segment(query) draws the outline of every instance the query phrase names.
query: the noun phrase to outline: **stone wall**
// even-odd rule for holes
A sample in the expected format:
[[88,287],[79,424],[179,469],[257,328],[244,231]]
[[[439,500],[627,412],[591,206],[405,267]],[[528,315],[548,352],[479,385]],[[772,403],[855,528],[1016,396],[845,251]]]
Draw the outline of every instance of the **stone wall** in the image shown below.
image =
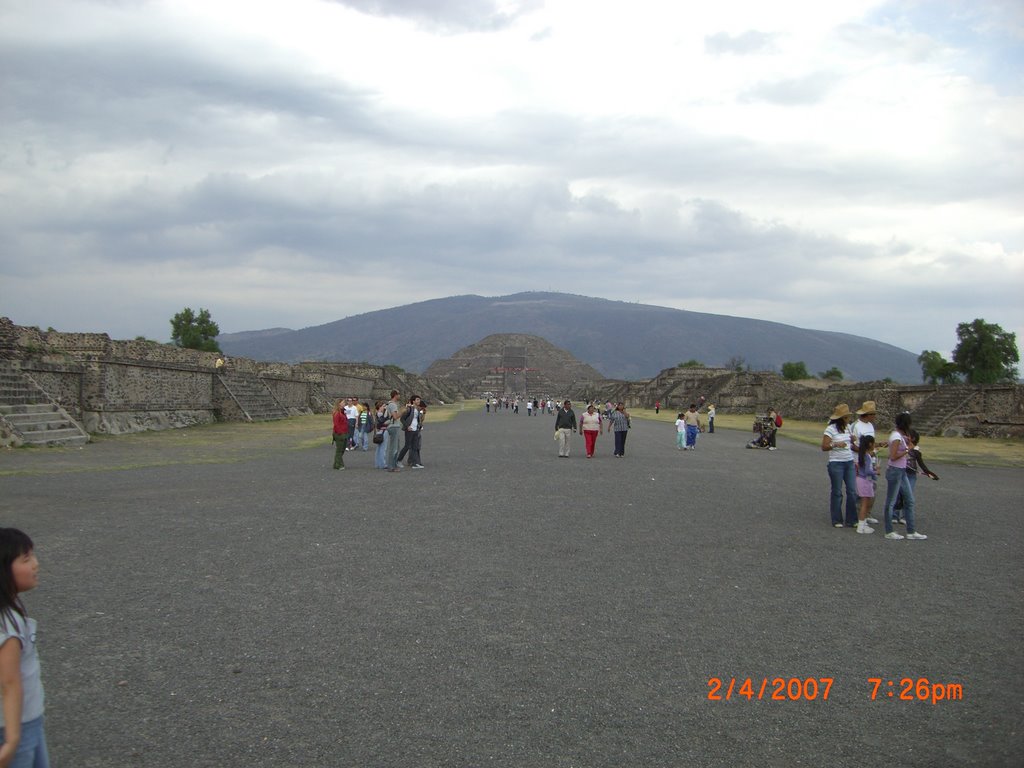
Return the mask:
[[[245,420],[245,415],[219,382],[216,372],[217,353],[203,352],[145,340],[113,340],[105,334],[47,331],[13,324],[8,318],[0,318],[0,357],[13,360],[91,433],[119,434],[127,432],[190,426],[220,420]],[[445,386],[389,366],[377,366],[361,363],[306,363],[294,365],[230,357],[226,362],[230,370],[256,375],[289,413],[327,412],[339,397],[358,397],[361,401],[388,400],[392,389],[423,396],[427,401],[454,401],[458,395]]]

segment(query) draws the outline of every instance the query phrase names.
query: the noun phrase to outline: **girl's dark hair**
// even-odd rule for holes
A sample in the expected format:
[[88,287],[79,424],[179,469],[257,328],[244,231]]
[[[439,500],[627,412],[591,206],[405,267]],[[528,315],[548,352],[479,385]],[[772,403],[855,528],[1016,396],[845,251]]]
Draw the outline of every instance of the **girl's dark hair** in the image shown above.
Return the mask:
[[864,435],[860,437],[858,448],[858,465],[862,471],[864,468],[866,458],[869,452],[874,447],[875,440],[872,435]]
[[683,419],[685,415],[685,413],[683,412],[679,412],[677,418],[679,419]]
[[902,432],[905,432],[910,429],[911,423],[911,415],[907,412],[901,412],[895,417],[894,422],[896,429]]
[[912,429],[907,433],[916,446],[920,441],[920,436],[917,430]]
[[0,528],[0,621],[9,619],[13,622],[13,611],[25,618],[26,612],[19,598],[12,570],[12,566],[15,560],[23,555],[33,551],[34,545],[30,537],[19,529],[11,528]]

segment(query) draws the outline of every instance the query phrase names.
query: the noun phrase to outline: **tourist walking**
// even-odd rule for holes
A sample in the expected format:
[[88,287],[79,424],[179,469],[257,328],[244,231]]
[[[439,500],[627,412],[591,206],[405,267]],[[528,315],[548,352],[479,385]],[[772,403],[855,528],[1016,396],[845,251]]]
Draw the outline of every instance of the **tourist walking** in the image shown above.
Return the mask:
[[555,439],[558,441],[559,449],[558,457],[569,457],[571,445],[570,438],[571,433],[575,433],[577,429],[577,421],[576,416],[571,407],[571,401],[566,399],[563,404],[562,408],[558,409],[555,422]]
[[614,451],[613,455],[617,457],[624,457],[625,444],[628,432],[631,426],[630,416],[626,410],[623,402],[619,401],[610,415],[607,431],[614,431]]
[[595,451],[596,441],[600,433],[602,422],[601,415],[596,411],[595,406],[591,403],[587,408],[586,412],[581,416],[580,423],[580,431],[583,435],[585,440],[585,450],[587,458],[592,458]]
[[714,424],[716,412],[715,405],[713,404],[709,404],[707,412],[708,426],[708,433],[713,435],[714,431]]
[[[830,484],[830,514],[832,526],[839,528],[846,526],[853,527],[857,526],[857,511],[856,478],[852,445],[852,438],[847,425],[851,413],[847,404],[843,403],[836,406],[829,419],[829,423],[824,432],[821,444],[821,451],[829,453],[827,467]],[[844,486],[846,491],[845,514],[845,522],[843,516],[843,494]]]
[[685,446],[686,436],[686,430],[685,411],[683,412],[679,412],[675,423],[676,429],[676,438],[677,450],[683,450]]

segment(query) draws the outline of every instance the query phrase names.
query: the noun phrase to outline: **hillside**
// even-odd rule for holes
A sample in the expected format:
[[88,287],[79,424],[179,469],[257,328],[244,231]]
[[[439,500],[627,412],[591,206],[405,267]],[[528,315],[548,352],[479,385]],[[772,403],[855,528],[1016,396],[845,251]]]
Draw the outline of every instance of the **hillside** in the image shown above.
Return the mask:
[[611,378],[636,380],[652,377],[664,368],[694,358],[708,365],[721,365],[738,356],[756,370],[777,370],[787,361],[804,361],[812,373],[838,367],[849,380],[891,379],[911,383],[920,381],[920,369],[913,353],[878,341],[848,334],[804,329],[778,323],[557,293],[530,292],[498,297],[467,295],[432,300],[353,316],[318,326],[287,332],[227,334],[219,338],[223,350],[230,355],[286,362],[329,360],[395,364],[419,374],[433,362],[494,333],[521,333],[541,336]]

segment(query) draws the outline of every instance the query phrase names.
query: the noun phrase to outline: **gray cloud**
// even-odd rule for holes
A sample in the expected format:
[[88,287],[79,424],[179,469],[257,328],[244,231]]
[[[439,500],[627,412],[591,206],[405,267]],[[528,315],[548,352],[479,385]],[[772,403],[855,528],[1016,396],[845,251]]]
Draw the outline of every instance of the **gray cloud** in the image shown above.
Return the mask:
[[392,16],[408,18],[428,28],[444,32],[477,31],[496,31],[507,27],[521,17],[543,6],[543,0],[520,0],[510,9],[505,4],[490,0],[332,0],[365,13],[380,16]]
[[740,97],[740,101],[762,101],[787,106],[795,106],[812,105],[822,101],[837,82],[836,76],[825,72],[814,72],[801,77],[769,82],[763,82],[743,92]]
[[748,30],[735,36],[722,32],[704,37],[704,47],[706,52],[713,55],[731,54],[740,55],[771,53],[776,50],[775,41],[775,35],[754,30]]

